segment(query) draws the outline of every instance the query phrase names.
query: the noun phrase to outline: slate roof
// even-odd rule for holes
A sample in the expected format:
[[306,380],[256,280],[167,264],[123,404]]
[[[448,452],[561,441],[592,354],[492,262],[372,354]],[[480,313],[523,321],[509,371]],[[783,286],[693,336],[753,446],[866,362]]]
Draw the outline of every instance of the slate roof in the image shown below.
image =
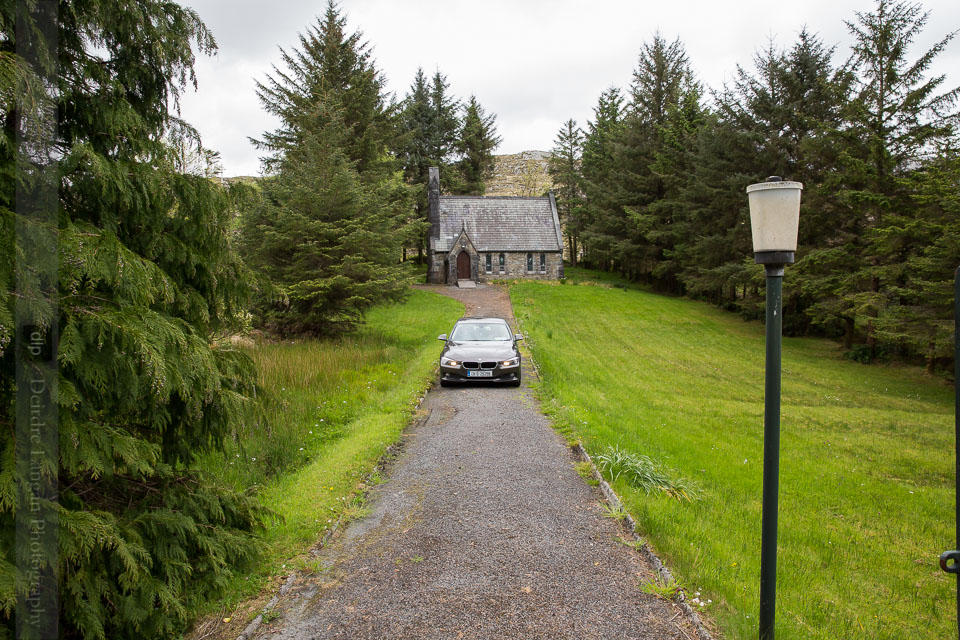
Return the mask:
[[491,197],[469,196],[439,196],[439,236],[436,240],[435,251],[448,252],[464,227],[477,252],[533,251],[544,252],[561,250],[561,236],[558,220],[550,197]]

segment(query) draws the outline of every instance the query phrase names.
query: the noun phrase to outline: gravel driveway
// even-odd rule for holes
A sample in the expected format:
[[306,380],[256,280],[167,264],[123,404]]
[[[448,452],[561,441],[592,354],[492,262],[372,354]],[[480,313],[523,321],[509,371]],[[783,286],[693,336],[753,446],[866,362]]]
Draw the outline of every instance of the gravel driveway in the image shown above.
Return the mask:
[[[476,386],[446,389],[435,384],[423,404],[425,418],[406,431],[404,447],[389,472],[389,480],[370,493],[370,515],[351,524],[320,553],[325,570],[302,579],[278,604],[283,616],[262,629],[272,638],[297,639],[330,638],[577,638],[693,639],[696,632],[677,606],[640,591],[637,583],[654,575],[636,551],[614,540],[625,533],[618,523],[602,516],[600,493],[579,477],[571,451],[549,425],[526,388]],[[497,315],[516,326],[505,289],[489,285],[471,291],[448,287],[422,287],[464,301],[468,315]],[[524,381],[535,375],[525,363]]]

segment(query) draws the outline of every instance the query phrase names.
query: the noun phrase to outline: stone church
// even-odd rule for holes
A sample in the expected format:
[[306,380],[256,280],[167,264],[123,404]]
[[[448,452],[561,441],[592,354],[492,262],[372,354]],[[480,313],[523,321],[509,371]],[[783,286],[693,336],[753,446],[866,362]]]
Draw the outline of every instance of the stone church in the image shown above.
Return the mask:
[[429,170],[428,197],[428,219],[430,226],[428,242],[428,282],[454,284],[481,283],[500,278],[558,279],[563,277],[562,236],[555,199],[551,191],[547,197],[465,196],[441,196],[439,188],[439,169],[432,166]]

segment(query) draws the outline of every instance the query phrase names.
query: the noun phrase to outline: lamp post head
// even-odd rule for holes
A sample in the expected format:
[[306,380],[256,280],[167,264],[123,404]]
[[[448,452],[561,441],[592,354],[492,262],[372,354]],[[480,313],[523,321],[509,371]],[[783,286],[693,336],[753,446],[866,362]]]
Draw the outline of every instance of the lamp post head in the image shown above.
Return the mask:
[[800,182],[784,181],[778,176],[771,176],[766,182],[749,185],[746,190],[748,195],[752,230],[753,244],[756,262],[760,264],[793,264],[797,243],[800,199],[803,186]]

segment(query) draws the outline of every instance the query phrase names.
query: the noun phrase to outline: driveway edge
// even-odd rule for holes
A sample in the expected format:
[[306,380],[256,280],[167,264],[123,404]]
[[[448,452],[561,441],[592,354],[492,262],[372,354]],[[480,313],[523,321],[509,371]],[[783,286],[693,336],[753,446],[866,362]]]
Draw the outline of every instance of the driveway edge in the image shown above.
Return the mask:
[[[575,453],[590,465],[593,477],[598,481],[601,491],[606,499],[615,510],[622,511],[626,514],[623,521],[634,540],[640,543],[637,548],[640,553],[653,567],[662,581],[667,582],[673,580],[672,574],[663,562],[652,550],[647,542],[638,535],[636,522],[625,510],[619,497],[603,477],[580,441],[571,447]],[[685,592],[681,589],[678,598],[678,605],[687,614],[694,626],[700,640],[713,640],[712,636],[703,623],[697,612],[687,603]]]
[[[426,418],[417,414],[433,385],[432,381],[419,397],[409,421],[396,441],[387,446],[374,467],[365,476],[365,480],[378,471],[382,471],[397,454],[404,444],[403,435],[412,427],[417,426],[425,422]],[[236,638],[236,640],[253,640],[263,624],[263,617],[267,614],[278,604],[280,597],[286,594],[295,583],[300,574],[295,570],[289,573],[284,583],[276,593]],[[319,540],[306,551],[315,557],[324,549],[343,523],[343,513],[329,530]],[[438,371],[434,370],[434,378]],[[364,492],[369,491],[369,486]]]

